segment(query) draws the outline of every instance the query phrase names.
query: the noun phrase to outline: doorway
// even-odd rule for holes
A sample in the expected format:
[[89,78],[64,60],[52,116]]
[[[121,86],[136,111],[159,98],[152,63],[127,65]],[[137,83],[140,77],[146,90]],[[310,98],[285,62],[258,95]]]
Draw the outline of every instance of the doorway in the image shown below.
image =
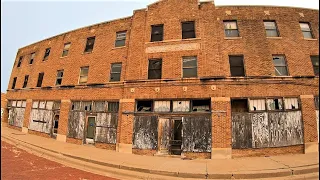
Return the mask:
[[59,121],[59,114],[56,114],[54,117],[53,121],[52,136],[54,138],[56,138],[58,130],[58,127],[59,123],[58,125]]
[[93,144],[94,142],[95,130],[96,126],[95,121],[96,117],[89,116],[91,117],[88,117],[87,129],[86,138],[86,143],[89,144]]
[[173,155],[181,155],[182,149],[181,151],[182,139],[182,120],[180,119],[174,119],[173,121],[172,138],[170,142],[170,153]]

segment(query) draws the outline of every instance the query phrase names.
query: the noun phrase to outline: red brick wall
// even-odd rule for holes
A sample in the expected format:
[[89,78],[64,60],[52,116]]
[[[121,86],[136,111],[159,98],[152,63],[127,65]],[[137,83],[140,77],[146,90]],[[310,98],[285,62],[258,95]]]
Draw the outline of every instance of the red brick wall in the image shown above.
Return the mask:
[[30,130],[28,130],[29,135],[30,134],[33,134],[39,136],[49,138],[50,138],[52,137],[48,134],[36,131]]
[[108,150],[116,150],[116,145],[115,144],[111,144],[99,143],[95,142],[95,147]]
[[305,143],[312,142],[316,142],[318,141],[317,126],[315,108],[314,96],[305,97],[301,96],[301,104],[303,121],[304,133],[304,141]]
[[68,138],[67,136],[66,141],[66,142],[74,144],[82,145],[83,143],[84,142],[80,139]]
[[142,155],[154,156],[154,153],[155,155],[157,151],[156,150],[148,149],[132,149],[132,152],[133,154]]
[[204,153],[188,152],[184,152],[183,154],[186,158],[191,159],[211,159],[211,155],[210,151],[209,153]]
[[261,156],[272,156],[286,154],[300,154],[304,153],[304,145],[297,145],[293,146],[284,147],[274,148],[270,148],[252,149],[232,149],[232,158],[246,157]]

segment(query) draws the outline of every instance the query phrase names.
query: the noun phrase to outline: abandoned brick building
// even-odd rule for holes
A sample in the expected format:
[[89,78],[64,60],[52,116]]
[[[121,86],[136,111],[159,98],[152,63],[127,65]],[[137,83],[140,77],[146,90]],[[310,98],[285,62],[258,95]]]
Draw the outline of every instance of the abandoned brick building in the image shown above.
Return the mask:
[[176,156],[195,158],[227,158],[294,153],[306,153],[318,151],[318,120],[319,98],[318,94],[319,72],[319,35],[318,10],[301,8],[261,6],[217,6],[212,2],[200,2],[196,0],[164,0],[151,4],[144,9],[135,10],[132,16],[89,26],[61,34],[18,49],[7,92],[8,105],[4,115],[8,121],[8,126],[26,132],[70,143],[83,144],[92,144],[98,148],[136,154]]

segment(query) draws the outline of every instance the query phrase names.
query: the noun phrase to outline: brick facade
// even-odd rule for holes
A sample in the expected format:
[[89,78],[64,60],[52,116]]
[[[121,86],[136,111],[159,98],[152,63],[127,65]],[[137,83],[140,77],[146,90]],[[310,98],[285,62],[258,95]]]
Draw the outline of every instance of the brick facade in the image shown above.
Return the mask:
[[[319,54],[318,42],[318,10],[285,7],[243,6],[215,6],[213,2],[199,2],[195,0],[163,0],[150,5],[145,9],[135,10],[131,17],[105,22],[64,33],[27,46],[19,49],[11,75],[6,98],[10,100],[21,99],[27,99],[27,103],[23,127],[28,128],[29,123],[32,100],[57,100],[61,101],[58,135],[67,136],[69,111],[73,100],[112,100],[120,102],[117,132],[117,151],[123,152],[152,154],[154,150],[132,150],[133,127],[135,106],[135,101],[141,99],[197,99],[202,98],[211,99],[212,135],[212,147],[211,158],[217,153],[222,153],[222,156],[231,156],[232,131],[231,116],[231,99],[235,98],[270,97],[297,97],[301,99],[302,115],[304,130],[304,143],[317,143],[317,133],[315,111],[313,97],[319,94],[318,85],[320,76],[315,76],[310,56]],[[183,78],[182,72],[182,56],[197,56],[197,78]],[[229,55],[243,55],[244,61],[245,77],[231,77],[229,61]],[[148,63],[150,58],[162,58],[162,80],[148,80]],[[289,76],[281,77],[275,76],[272,55],[285,54]],[[223,20],[237,20],[240,37],[234,38],[226,38],[224,32]],[[181,39],[181,25],[182,21],[194,21],[196,38],[190,39]],[[273,38],[266,37],[263,20],[275,20],[281,37]],[[151,25],[164,24],[163,42],[150,42]],[[109,82],[111,63],[122,62],[120,82]],[[310,22],[314,39],[304,39],[298,22]],[[89,66],[88,81],[85,85],[78,85],[80,67]],[[121,47],[115,47],[116,32],[127,30],[125,46]],[[95,43],[92,53],[84,53],[87,38],[95,35]],[[57,71],[63,69],[64,73],[62,82],[63,86],[72,85],[72,88],[63,88],[59,86],[55,86]],[[61,57],[63,47],[66,42],[72,42],[67,57]],[[280,151],[266,148],[259,150],[259,154],[273,154]],[[44,72],[42,88],[36,87],[39,72]],[[292,146],[292,151],[286,146],[283,152],[301,152],[296,146]],[[50,47],[51,51],[47,60],[43,61],[44,50]],[[33,64],[29,66],[29,60],[31,52],[37,52]],[[25,74],[30,76],[27,88],[22,88]],[[250,153],[250,150],[232,150],[232,154]],[[82,144],[81,140],[66,138],[66,142]],[[17,68],[17,62],[20,56],[24,56],[21,67]],[[15,89],[11,89],[14,76],[18,78]],[[102,84],[102,87],[86,86],[95,83]],[[199,157],[209,158],[208,153],[201,153]],[[103,144],[97,147],[106,148]],[[123,147],[127,150],[118,150]],[[192,153],[187,153],[194,158]],[[52,87],[47,89],[43,87]]]

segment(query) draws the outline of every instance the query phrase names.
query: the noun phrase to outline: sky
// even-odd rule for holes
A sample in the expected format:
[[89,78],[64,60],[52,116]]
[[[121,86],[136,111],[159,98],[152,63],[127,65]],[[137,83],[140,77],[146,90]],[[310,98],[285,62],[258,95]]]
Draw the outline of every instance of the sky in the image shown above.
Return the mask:
[[[156,0],[97,0],[93,1],[85,0],[54,0],[36,0],[32,1],[28,0],[1,0],[1,92],[6,92],[13,65],[18,49],[33,43],[62,33],[89,25],[133,15],[133,10],[144,8],[149,4],[158,1]],[[319,9],[319,0],[234,0],[215,0],[215,5],[262,5],[283,6],[302,7],[315,9]]]

